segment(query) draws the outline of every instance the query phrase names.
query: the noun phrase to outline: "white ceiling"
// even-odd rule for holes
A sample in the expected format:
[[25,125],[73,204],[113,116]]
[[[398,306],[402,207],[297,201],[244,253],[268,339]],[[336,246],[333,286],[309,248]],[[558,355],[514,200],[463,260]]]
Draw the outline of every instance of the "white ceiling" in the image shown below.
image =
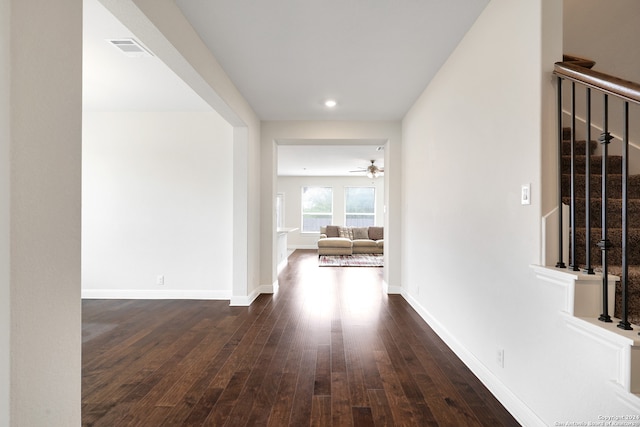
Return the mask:
[[122,24],[97,0],[83,0],[83,110],[88,111],[211,111],[211,107],[206,103],[157,57],[139,58],[129,58],[110,44],[106,39],[128,38],[136,36]]
[[384,168],[384,140],[287,140],[278,142],[278,176],[356,176],[361,177],[366,175],[366,168],[373,160],[378,167]]
[[[314,1],[286,0],[258,1],[252,0],[176,0],[178,5],[235,84],[262,120],[398,120],[402,118],[489,1],[485,0],[330,0]],[[211,111],[211,107],[156,57],[130,59],[108,43],[107,39],[136,37],[96,0],[84,0],[83,106],[86,111]],[[386,141],[338,140],[279,141],[278,173],[284,175],[355,175],[348,171],[366,167],[373,159],[379,167],[384,166],[384,150],[376,151]],[[332,111],[322,105],[326,98],[334,98],[339,104]]]
[[[487,4],[489,0],[274,0],[266,1],[244,0],[176,0],[177,4],[243,95],[262,120],[398,120],[403,117]],[[329,111],[322,103],[328,98],[336,99],[338,106]]]

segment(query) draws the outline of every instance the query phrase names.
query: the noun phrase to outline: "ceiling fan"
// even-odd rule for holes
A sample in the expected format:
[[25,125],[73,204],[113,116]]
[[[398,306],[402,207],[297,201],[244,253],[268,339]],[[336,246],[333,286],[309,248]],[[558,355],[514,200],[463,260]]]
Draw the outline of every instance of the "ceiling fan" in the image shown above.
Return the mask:
[[366,172],[366,176],[369,178],[375,178],[382,174],[384,172],[384,168],[379,168],[379,167],[375,165],[375,160],[370,160],[371,164],[369,165],[365,168],[360,168],[359,170],[351,171],[349,172]]

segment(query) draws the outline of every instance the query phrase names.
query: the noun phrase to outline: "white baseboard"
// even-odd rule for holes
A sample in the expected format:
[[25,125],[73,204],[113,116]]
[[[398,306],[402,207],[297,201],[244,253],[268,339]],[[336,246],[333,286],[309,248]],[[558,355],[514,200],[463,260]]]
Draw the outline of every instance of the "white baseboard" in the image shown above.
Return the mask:
[[517,420],[521,425],[534,427],[535,426],[544,427],[547,425],[523,402],[507,387],[479,360],[470,352],[439,322],[416,300],[405,292],[401,292],[401,294],[423,319],[464,363],[470,369],[501,403]]
[[383,280],[383,289],[384,293],[389,294],[403,294],[403,289],[402,287],[394,286],[390,286],[387,282]]
[[297,245],[289,246],[288,248],[289,250],[304,249],[309,249],[316,250],[318,249],[317,244],[312,244],[314,245]]
[[160,290],[142,290],[120,289],[83,289],[80,296],[84,299],[191,299],[214,300],[229,300],[231,297],[231,292],[226,290],[222,291],[204,290],[178,290],[174,289]]
[[279,287],[277,279],[272,285],[262,285],[257,288],[247,296],[232,296],[230,300],[230,306],[250,306],[257,297],[262,294],[271,294],[276,293]]

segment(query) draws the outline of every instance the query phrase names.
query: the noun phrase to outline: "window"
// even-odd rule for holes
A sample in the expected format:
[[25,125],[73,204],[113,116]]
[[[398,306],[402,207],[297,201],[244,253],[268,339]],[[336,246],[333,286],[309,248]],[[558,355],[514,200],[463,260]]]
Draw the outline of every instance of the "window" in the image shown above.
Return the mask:
[[345,187],[345,222],[346,226],[360,227],[375,226],[375,187]]
[[302,192],[302,232],[319,232],[321,226],[331,225],[333,220],[333,200],[331,187],[303,187]]

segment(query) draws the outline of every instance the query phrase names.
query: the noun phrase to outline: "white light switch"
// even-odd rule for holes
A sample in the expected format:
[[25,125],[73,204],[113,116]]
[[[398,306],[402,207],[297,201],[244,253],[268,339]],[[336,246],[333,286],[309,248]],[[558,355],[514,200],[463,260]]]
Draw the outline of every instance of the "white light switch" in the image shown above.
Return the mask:
[[530,184],[525,184],[521,186],[521,204],[524,205],[530,205],[531,203]]

